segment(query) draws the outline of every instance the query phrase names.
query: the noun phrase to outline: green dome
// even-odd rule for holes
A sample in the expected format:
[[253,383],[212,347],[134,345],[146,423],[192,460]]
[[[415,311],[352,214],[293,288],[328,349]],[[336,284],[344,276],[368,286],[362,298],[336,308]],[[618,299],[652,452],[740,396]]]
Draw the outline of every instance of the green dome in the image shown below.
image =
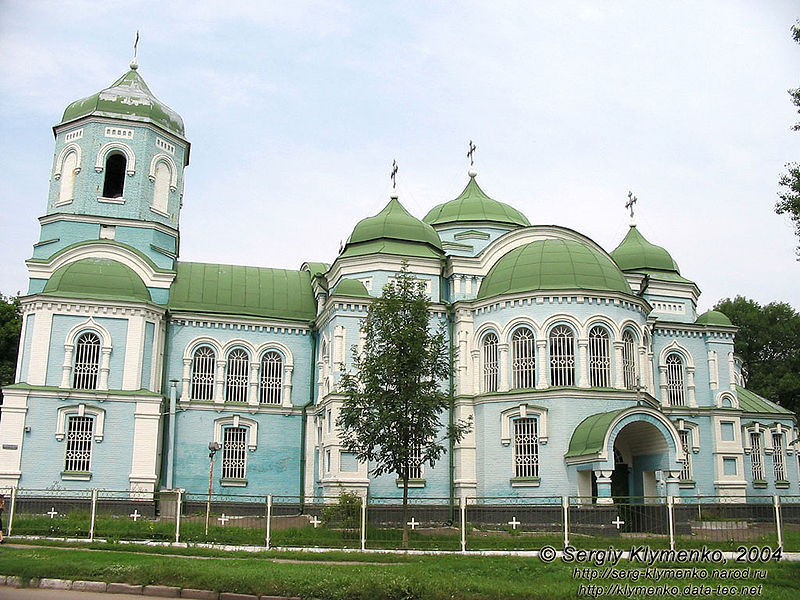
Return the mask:
[[423,222],[433,226],[453,223],[486,222],[515,226],[530,226],[529,221],[523,214],[510,206],[488,197],[478,185],[471,171],[470,180],[461,194],[455,199],[436,206],[424,217]]
[[135,69],[132,63],[132,69],[107,88],[91,96],[71,103],[65,110],[61,124],[69,122],[85,116],[94,115],[152,123],[182,138],[185,134],[183,121],[177,113],[156,99],[144,81]]
[[422,257],[438,257],[443,254],[440,238],[434,229],[411,215],[396,198],[394,196],[381,212],[374,216],[364,219],[357,224],[347,242],[346,247],[341,256],[357,256],[375,253],[383,253]]
[[609,253],[622,271],[631,271],[651,270],[671,272],[678,274],[680,273],[678,266],[669,253],[663,248],[650,243],[641,235],[635,225],[631,225],[629,232],[617,248]]
[[342,279],[335,288],[333,292],[334,295],[339,295],[355,297],[362,297],[369,298],[370,296],[364,284],[360,281],[352,279]]
[[590,290],[632,293],[624,275],[609,257],[599,250],[577,241],[558,239],[548,239],[529,243],[510,251],[497,261],[483,280],[477,298],[482,299],[504,294],[543,290]]
[[696,321],[697,324],[728,326],[733,326],[731,320],[722,312],[713,310],[709,310],[698,317]]
[[150,302],[151,298],[148,290],[142,280],[130,267],[111,259],[87,258],[64,265],[55,271],[46,284],[42,293],[48,295],[65,297],[118,300],[140,302]]

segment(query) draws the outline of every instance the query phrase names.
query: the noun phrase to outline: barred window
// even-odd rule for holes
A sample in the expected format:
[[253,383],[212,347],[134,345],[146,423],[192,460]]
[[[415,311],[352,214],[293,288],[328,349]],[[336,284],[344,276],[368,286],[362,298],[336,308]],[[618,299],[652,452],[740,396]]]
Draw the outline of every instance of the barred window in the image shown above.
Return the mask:
[[787,481],[784,455],[783,442],[783,433],[773,433],[772,437],[773,445],[773,464],[775,481]]
[[531,388],[535,387],[535,338],[532,331],[525,326],[514,331],[512,338],[512,361],[513,383],[513,388]]
[[626,389],[630,390],[635,388],[637,384],[635,354],[636,356],[635,340],[633,334],[629,331],[625,331],[623,335],[623,368],[624,384]]
[[590,382],[590,387],[611,387],[611,365],[609,348],[610,344],[608,331],[602,327],[593,327],[589,333],[589,360]]
[[421,479],[423,475],[421,446],[416,445],[412,447],[409,456],[409,463],[408,467],[409,471],[409,479]]
[[246,459],[247,429],[243,427],[225,427],[224,431],[222,467],[222,479],[244,479],[246,476]]
[[495,333],[489,333],[484,337],[483,344],[483,368],[484,392],[495,392],[498,388],[499,371],[498,358],[498,339]]
[[281,355],[275,351],[268,351],[263,356],[261,362],[260,389],[260,403],[265,404],[281,404],[283,372],[283,361]]
[[538,421],[534,418],[519,418],[514,420],[514,477],[539,477],[538,446]]
[[574,343],[574,335],[571,329],[564,325],[560,325],[553,328],[549,336],[550,356],[550,377],[552,386],[574,386],[575,368]]
[[71,472],[88,472],[90,468],[94,419],[86,416],[69,416],[67,425],[65,464],[64,470]]
[[101,344],[99,336],[95,333],[91,332],[86,332],[79,337],[76,343],[76,355],[73,376],[73,387],[77,389],[97,389],[97,385],[99,369]]
[[673,406],[685,406],[684,375],[684,367],[683,362],[679,355],[672,353],[667,356],[666,361],[666,373],[667,393],[669,404]]
[[214,391],[216,360],[216,356],[214,350],[207,346],[202,346],[194,352],[192,367],[191,390],[191,399],[196,400],[213,400],[214,396]]
[[679,435],[681,444],[684,454],[683,466],[680,477],[681,480],[693,480],[691,454],[690,450],[691,442],[691,433],[687,430],[679,430]]
[[249,359],[247,352],[240,348],[232,350],[228,355],[226,382],[226,400],[229,402],[247,402]]
[[751,454],[751,463],[752,477],[753,481],[765,481],[762,441],[761,434],[758,432],[750,432]]

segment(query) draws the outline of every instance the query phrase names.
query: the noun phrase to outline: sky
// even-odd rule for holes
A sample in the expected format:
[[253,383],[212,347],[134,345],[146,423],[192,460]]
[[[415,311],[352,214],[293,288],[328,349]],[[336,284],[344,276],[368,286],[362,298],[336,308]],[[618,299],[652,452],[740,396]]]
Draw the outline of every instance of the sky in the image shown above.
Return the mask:
[[576,229],[611,252],[628,232],[627,191],[638,196],[635,220],[646,239],[668,249],[684,274],[701,288],[699,310],[707,310],[722,298],[743,295],[762,303],[784,300],[800,310],[800,264],[794,250],[799,242],[787,217],[773,213],[783,165],[799,158],[800,133],[790,130],[799,117],[786,90],[800,86],[800,48],[791,38],[790,27],[800,15],[791,1],[621,2],[580,1],[538,2],[314,2],[17,1],[0,0],[0,294],[26,293],[26,264],[39,234],[38,217],[44,214],[54,151],[53,128],[69,103],[107,87],[128,70],[137,29],[139,72],[156,96],[183,116],[191,148],[181,220],[181,260],[298,269],[304,261],[332,262],[358,220],[378,213],[389,199],[391,161],[399,163],[397,186],[401,202],[420,219],[435,205],[457,197],[468,181],[467,143],[474,139],[477,180],[487,195],[520,209],[533,224],[554,224]]

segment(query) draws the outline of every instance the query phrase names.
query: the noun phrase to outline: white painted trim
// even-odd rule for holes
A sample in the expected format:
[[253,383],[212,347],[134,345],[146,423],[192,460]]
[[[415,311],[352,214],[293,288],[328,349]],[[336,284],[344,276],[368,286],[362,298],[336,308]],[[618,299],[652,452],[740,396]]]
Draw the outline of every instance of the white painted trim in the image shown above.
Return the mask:
[[55,434],[56,440],[60,442],[65,439],[66,431],[66,423],[67,417],[72,415],[81,416],[89,415],[95,418],[93,437],[95,442],[99,443],[103,441],[104,433],[105,410],[96,406],[81,404],[59,407],[57,410],[57,420]]
[[500,413],[501,421],[501,445],[508,446],[511,442],[511,421],[517,418],[525,418],[532,417],[538,419],[538,439],[540,443],[547,444],[548,439],[547,426],[547,418],[548,408],[522,403],[516,406],[504,410]]
[[151,161],[148,176],[151,181],[155,181],[155,172],[158,162],[165,162],[170,172],[170,192],[177,192],[177,167],[173,159],[168,155],[164,153],[161,153],[154,156]]
[[257,449],[258,439],[258,421],[241,416],[238,414],[222,417],[214,420],[214,434],[213,441],[222,445],[223,440],[223,436],[222,432],[223,428],[227,426],[248,428],[248,450],[252,452]]
[[[75,174],[79,173],[81,169],[82,153],[81,146],[73,142],[65,146],[58,155],[53,175],[54,179],[59,180],[62,175],[63,163],[67,156],[71,152],[75,152],[77,160],[76,161]],[[59,204],[67,204],[66,200],[62,201],[59,199]]]
[[683,346],[674,340],[663,347],[659,354],[659,365],[666,365],[666,357],[671,353],[678,353],[684,361],[684,366],[694,368],[695,366],[692,354]]
[[126,157],[126,172],[129,177],[135,174],[135,154],[131,148],[127,144],[117,141],[112,141],[103,145],[98,152],[95,167],[95,171],[99,173],[104,170],[107,155],[112,151],[117,150],[123,153]]
[[728,398],[731,402],[731,408],[735,409],[739,409],[739,403],[737,395],[730,391],[726,390],[718,393],[715,398],[715,405],[719,408],[727,408],[723,406],[723,399]]

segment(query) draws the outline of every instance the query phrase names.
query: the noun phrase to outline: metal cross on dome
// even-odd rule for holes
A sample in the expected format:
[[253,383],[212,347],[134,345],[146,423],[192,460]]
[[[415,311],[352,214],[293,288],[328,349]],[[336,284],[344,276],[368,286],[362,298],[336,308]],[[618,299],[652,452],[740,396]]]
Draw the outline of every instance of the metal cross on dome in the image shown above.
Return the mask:
[[474,153],[476,149],[476,147],[472,140],[470,140],[469,143],[469,149],[467,153],[467,156],[470,160],[470,166],[474,166]]
[[398,171],[398,167],[396,161],[397,160],[393,160],[391,175],[390,175],[392,182],[392,186],[394,190],[396,187],[396,176]]
[[136,36],[134,46],[134,61],[137,57],[139,39],[139,32],[137,29]]
[[638,202],[638,198],[632,194],[632,192],[628,190],[628,200],[625,205],[626,208],[630,210],[630,217],[633,218],[634,216],[634,205]]

